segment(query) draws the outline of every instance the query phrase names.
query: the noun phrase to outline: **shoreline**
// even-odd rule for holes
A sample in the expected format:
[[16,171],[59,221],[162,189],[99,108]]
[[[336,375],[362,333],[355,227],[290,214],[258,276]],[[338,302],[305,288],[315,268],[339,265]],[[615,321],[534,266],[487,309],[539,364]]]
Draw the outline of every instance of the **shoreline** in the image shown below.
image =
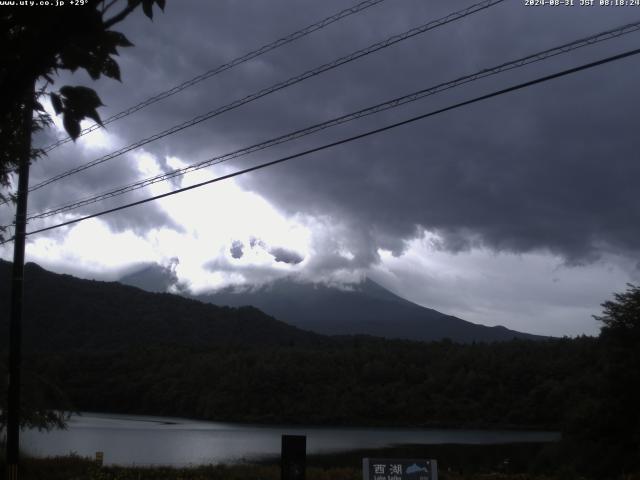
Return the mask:
[[[465,430],[481,432],[523,432],[540,434],[561,435],[561,430],[559,426],[518,425],[505,423],[491,424],[484,422],[472,422],[453,424],[441,422],[427,422],[420,424],[409,424],[384,422],[372,423],[350,423],[352,422],[315,424],[311,422],[280,421],[260,420],[256,419],[246,420],[200,418],[194,417],[180,417],[168,415],[157,415],[149,413],[101,412],[83,411],[71,413],[71,416],[105,418],[129,420],[162,424],[205,423],[246,427],[281,428],[299,428],[303,426],[310,429],[387,429],[410,430],[443,430],[460,431]],[[151,418],[166,418],[168,422],[149,420],[143,420],[144,417]]]

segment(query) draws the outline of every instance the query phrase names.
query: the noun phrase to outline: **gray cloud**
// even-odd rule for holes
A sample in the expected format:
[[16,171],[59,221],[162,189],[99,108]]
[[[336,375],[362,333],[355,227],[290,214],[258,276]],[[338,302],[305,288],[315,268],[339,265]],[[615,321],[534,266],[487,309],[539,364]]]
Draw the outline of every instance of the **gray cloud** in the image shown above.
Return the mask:
[[[270,247],[262,240],[256,237],[252,237],[249,241],[249,248],[254,249],[258,248],[264,250],[272,256],[277,263],[284,263],[294,265],[301,263],[305,257],[294,251],[280,246]],[[239,259],[243,257],[244,251],[244,245],[242,241],[236,240],[231,243],[230,251],[232,258]]]
[[234,241],[233,240],[231,248],[230,246],[230,252],[232,256],[234,259],[238,259],[242,257],[243,255],[243,250],[244,246],[242,242],[240,241]]
[[297,252],[280,247],[270,248],[269,252],[274,258],[276,262],[285,263],[295,265],[300,263],[305,259]]
[[[267,196],[289,212],[303,211],[322,212],[353,222],[353,231],[362,232],[374,246],[400,251],[403,239],[414,237],[417,226],[435,231],[442,236],[442,248],[457,251],[481,244],[499,251],[523,252],[547,249],[565,256],[569,262],[591,261],[609,249],[634,254],[639,248],[637,229],[640,211],[633,197],[640,168],[634,159],[637,142],[630,128],[635,117],[627,96],[635,96],[633,77],[628,74],[634,60],[621,63],[446,114],[399,130],[248,177],[243,184]],[[436,99],[409,110],[420,113],[525,79],[525,73],[519,73]],[[475,58],[473,62],[484,66],[517,56],[524,49],[515,42],[505,42]],[[555,68],[531,67],[526,71],[526,79],[609,53],[608,46],[550,63]],[[467,22],[467,33],[475,35],[476,41],[453,37],[448,47],[452,55],[461,44],[495,44],[499,30],[470,32]],[[538,19],[513,10],[490,14],[505,20],[499,24],[518,24],[524,29],[543,28],[533,23]],[[581,28],[569,27],[571,38],[605,28],[614,19],[607,18],[600,23],[591,18]],[[547,47],[568,39],[568,33],[544,27]],[[453,56],[437,64],[437,71],[458,72],[460,56]]]
[[266,249],[267,248],[265,242],[260,239],[256,237],[251,237],[249,241],[250,248],[254,248],[259,247]]
[[[289,276],[297,277],[297,275],[289,272],[284,272],[275,270],[269,266],[247,265],[237,265],[224,256],[219,256],[205,263],[204,268],[213,273],[223,274],[228,277],[228,283],[224,283],[219,286],[222,288],[232,285],[242,288],[248,286],[258,286],[267,284],[284,277]],[[238,276],[239,275],[245,281],[239,281]]]
[[[547,250],[562,255],[569,263],[591,262],[608,250],[634,256],[640,249],[640,210],[635,179],[640,178],[634,108],[640,98],[634,77],[636,59],[628,60],[512,94],[243,177],[240,184],[266,197],[284,212],[327,216],[343,226],[341,241],[355,257],[347,260],[330,248],[321,258],[327,268],[358,268],[377,263],[379,247],[400,254],[408,241],[426,229],[440,234],[442,249],[456,252],[478,244],[497,251],[520,252]],[[527,9],[519,1],[506,3],[355,62],[145,147],[161,159],[171,154],[192,163],[396,96],[624,23],[627,10],[596,8]],[[341,1],[292,3],[281,1],[245,4],[230,1],[192,2],[171,6],[152,23],[141,15],[132,16],[122,28],[137,46],[122,53],[123,85],[105,80],[95,85],[108,106],[102,113],[103,117],[344,7]],[[428,3],[414,0],[400,3],[388,2],[152,106],[108,128],[126,144],[396,33],[470,4],[465,1]],[[235,168],[298,151],[625,49],[626,38],[460,88],[406,107],[234,161]],[[33,208],[108,188],[141,176],[125,157],[48,190],[33,200]],[[133,228],[140,232],[171,221],[152,204],[105,218],[115,230]],[[55,155],[56,168],[82,161],[63,150]],[[37,180],[50,172],[43,161],[34,174]],[[77,81],[91,83],[76,74]]]

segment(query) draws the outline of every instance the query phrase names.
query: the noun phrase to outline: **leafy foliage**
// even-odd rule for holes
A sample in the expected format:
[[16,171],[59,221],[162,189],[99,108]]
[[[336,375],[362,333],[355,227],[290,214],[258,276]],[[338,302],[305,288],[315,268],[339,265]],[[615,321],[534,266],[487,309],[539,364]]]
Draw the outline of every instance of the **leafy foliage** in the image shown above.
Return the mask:
[[602,380],[601,403],[596,413],[600,420],[591,429],[587,430],[589,439],[599,444],[606,443],[601,449],[607,453],[610,463],[628,470],[640,470],[640,290],[640,286],[628,285],[627,291],[615,294],[613,299],[602,304],[603,314],[594,318],[602,322],[600,339],[601,357],[603,369]]
[[615,301],[607,301],[602,304],[603,310],[603,316],[595,316],[596,320],[602,322],[601,336],[604,341],[622,342],[624,343],[635,344],[640,337],[640,286],[629,284],[626,292],[614,294]]
[[[20,417],[21,427],[34,428],[41,430],[49,430],[55,428],[65,428],[66,422],[73,410],[65,394],[49,379],[44,377],[29,365],[24,365],[22,371],[21,394],[22,399]],[[6,425],[6,417],[7,385],[3,382],[0,386],[0,426]],[[3,379],[7,374],[7,361],[0,361],[0,375]],[[56,409],[50,407],[53,405],[59,405]]]
[[72,138],[77,138],[80,133],[80,122],[83,118],[88,117],[92,119],[97,123],[103,125],[97,112],[97,108],[102,105],[101,101],[95,91],[89,88],[80,86],[75,87],[65,86],[60,89],[60,94],[51,94],[52,103],[56,114],[64,114],[63,123],[65,128]]
[[[63,123],[68,134],[75,139],[80,134],[80,121],[89,118],[100,124],[100,119],[97,109],[102,103],[95,91],[89,88],[64,86],[57,92],[47,92],[48,87],[54,83],[54,78],[59,70],[85,70],[94,80],[103,76],[121,80],[120,70],[114,57],[118,55],[118,48],[134,45],[121,33],[111,30],[112,26],[120,22],[141,5],[145,15],[152,19],[154,4],[164,10],[165,0],[129,0],[125,2],[102,0],[90,0],[86,5],[73,8],[30,8],[4,6],[0,11],[0,49],[2,61],[0,67],[0,143],[0,187],[7,187],[9,183],[9,173],[13,171],[24,152],[30,148],[30,140],[25,123],[25,110],[35,110],[37,114],[33,126],[37,129],[46,126],[49,120],[38,100],[49,94],[56,113],[63,115]],[[120,5],[121,11],[110,17],[108,11]],[[35,159],[41,152],[31,150],[30,159]],[[34,94],[33,86],[41,83],[41,89]]]

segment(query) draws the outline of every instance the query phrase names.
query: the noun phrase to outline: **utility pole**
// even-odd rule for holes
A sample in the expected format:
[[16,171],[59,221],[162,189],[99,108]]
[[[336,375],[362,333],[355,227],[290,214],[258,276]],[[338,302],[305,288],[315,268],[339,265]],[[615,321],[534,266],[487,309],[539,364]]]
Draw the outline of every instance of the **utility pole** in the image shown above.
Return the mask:
[[9,333],[9,375],[7,411],[7,442],[6,446],[8,474],[8,480],[18,480],[20,422],[21,356],[22,330],[23,282],[25,250],[27,205],[33,109],[35,90],[35,81],[28,88],[23,101],[23,149],[20,155],[18,173],[18,183],[15,225],[10,318]]

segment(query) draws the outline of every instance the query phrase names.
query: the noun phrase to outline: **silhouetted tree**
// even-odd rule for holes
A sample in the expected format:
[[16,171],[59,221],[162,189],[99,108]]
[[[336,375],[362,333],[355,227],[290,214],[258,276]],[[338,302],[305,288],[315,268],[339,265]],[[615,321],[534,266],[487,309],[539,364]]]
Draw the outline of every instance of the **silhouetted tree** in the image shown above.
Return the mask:
[[[50,119],[39,101],[45,95],[49,96],[56,114],[62,114],[65,130],[74,140],[80,135],[80,123],[85,117],[101,123],[97,108],[103,105],[97,93],[89,87],[64,85],[56,91],[50,90],[58,70],[76,71],[83,68],[95,81],[102,75],[120,80],[120,69],[114,58],[118,53],[118,48],[133,45],[122,33],[110,29],[140,7],[148,17],[152,18],[154,4],[164,10],[165,0],[83,0],[74,5],[59,6],[29,5],[1,6],[0,14],[0,202],[14,196],[3,193],[9,185],[11,175],[28,151],[31,162],[44,153],[31,147],[31,134],[49,125]],[[37,397],[45,391],[38,387],[29,395],[23,396],[21,416],[21,423],[45,427],[62,424],[64,417],[47,409],[46,397]],[[5,420],[2,404],[6,399],[3,394],[0,405],[0,428]],[[4,231],[0,226],[0,241]]]
[[[0,201],[12,196],[2,192],[9,184],[10,174],[17,166],[24,150],[30,147],[30,137],[24,133],[27,126],[24,119],[32,116],[24,110],[33,109],[36,114],[32,124],[32,130],[37,131],[47,126],[51,122],[39,101],[45,95],[49,95],[56,114],[62,114],[64,127],[69,135],[75,139],[80,134],[80,121],[87,117],[100,124],[100,119],[97,109],[103,104],[95,91],[83,86],[63,86],[56,91],[49,91],[58,71],[84,69],[94,81],[102,75],[120,80],[120,69],[114,58],[118,53],[116,49],[134,45],[121,33],[110,29],[119,23],[140,6],[148,17],[152,19],[154,3],[164,10],[165,0],[84,0],[81,5],[56,7],[38,6],[3,6],[0,10],[0,153]],[[35,159],[42,155],[42,151],[31,149],[31,160]],[[34,84],[39,88],[34,91]]]
[[596,432],[607,446],[611,464],[625,471],[640,471],[640,287],[629,284],[626,292],[614,294],[614,299],[602,304],[604,314],[594,317],[602,323],[600,339],[603,363],[603,405],[600,413],[603,419],[597,423],[602,427]]
[[[22,403],[20,409],[21,425],[30,428],[36,428],[40,430],[49,430],[55,428],[64,428],[73,408],[66,394],[58,387],[59,379],[53,379],[51,375],[42,375],[39,368],[29,364],[24,364],[22,371]],[[7,422],[5,405],[7,398],[6,386],[3,382],[0,386],[0,428],[4,427]],[[0,358],[0,376],[5,379],[7,375],[7,366],[5,360]]]

